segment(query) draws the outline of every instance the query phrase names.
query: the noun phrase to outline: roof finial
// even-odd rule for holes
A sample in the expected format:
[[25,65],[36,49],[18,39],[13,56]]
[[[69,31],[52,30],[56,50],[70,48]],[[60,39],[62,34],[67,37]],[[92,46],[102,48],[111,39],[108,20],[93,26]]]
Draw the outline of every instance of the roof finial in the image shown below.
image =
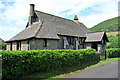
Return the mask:
[[77,14],[76,16],[75,14],[74,20],[78,20]]

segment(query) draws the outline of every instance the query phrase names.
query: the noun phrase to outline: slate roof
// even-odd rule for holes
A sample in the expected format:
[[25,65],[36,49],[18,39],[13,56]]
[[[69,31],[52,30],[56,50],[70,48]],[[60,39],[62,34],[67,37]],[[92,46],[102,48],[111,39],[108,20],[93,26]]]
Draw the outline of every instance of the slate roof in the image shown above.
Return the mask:
[[55,39],[59,39],[59,36],[57,35],[66,35],[71,36],[82,37],[86,37],[86,33],[90,32],[90,30],[82,23],[75,23],[74,21],[66,19],[56,16],[46,13],[38,11],[35,11],[36,14],[40,20],[41,21],[37,22],[31,26],[29,27],[28,27],[19,33],[9,40],[7,42],[11,41],[22,40],[32,38],[32,37],[37,38],[46,38]]
[[39,27],[40,29],[41,25],[40,23],[36,23],[34,24],[30,27],[25,28],[24,30],[19,33],[9,40],[8,41],[21,40],[29,39],[30,38],[35,37],[36,32],[37,33]]
[[86,34],[86,38],[85,42],[100,42],[103,38],[103,36],[105,36],[108,42],[108,40],[105,32],[91,32]]

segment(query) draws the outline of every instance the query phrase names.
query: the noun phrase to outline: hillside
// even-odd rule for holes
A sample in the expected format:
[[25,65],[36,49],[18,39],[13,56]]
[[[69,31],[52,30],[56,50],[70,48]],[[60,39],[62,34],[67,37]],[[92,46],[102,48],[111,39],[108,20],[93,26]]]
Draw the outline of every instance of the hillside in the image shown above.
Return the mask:
[[114,17],[116,18],[109,19],[102,22],[96,25],[91,28],[89,29],[94,32],[98,31],[102,31],[111,32],[118,31],[118,17]]
[[109,41],[107,45],[107,48],[120,48],[120,44],[119,43],[120,38],[119,35],[120,37],[120,32],[107,32],[107,36]]

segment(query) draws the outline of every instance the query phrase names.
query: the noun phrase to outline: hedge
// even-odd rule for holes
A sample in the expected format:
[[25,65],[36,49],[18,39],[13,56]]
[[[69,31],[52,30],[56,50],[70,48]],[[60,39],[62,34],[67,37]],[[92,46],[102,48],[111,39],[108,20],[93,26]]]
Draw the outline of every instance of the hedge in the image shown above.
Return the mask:
[[83,49],[79,50],[39,50],[23,51],[3,51],[2,60],[3,61],[2,66],[3,64],[2,71],[3,72],[2,75],[3,79],[6,78],[17,78],[22,76],[25,75],[29,74],[36,71],[45,71],[49,70],[53,68],[59,68],[65,66],[70,66],[78,64],[82,64],[81,65],[92,61],[96,61],[99,60],[99,57],[94,49]]
[[120,57],[120,49],[118,48],[109,48],[111,49],[107,49],[107,57],[109,58]]

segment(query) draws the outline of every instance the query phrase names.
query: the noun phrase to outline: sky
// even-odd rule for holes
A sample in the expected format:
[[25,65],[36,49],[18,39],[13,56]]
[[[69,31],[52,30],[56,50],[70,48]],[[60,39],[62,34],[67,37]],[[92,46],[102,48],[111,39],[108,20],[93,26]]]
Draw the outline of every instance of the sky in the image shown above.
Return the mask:
[[80,22],[84,23],[86,26],[86,27],[90,28],[105,20],[119,16],[118,15],[118,4],[119,0],[0,0],[0,38],[1,38],[6,41],[7,40],[8,40],[17,34],[21,31],[24,30],[26,25],[28,21],[29,12],[30,8],[30,5],[28,4],[35,4],[35,10],[41,11],[47,13],[62,17],[68,19],[73,20],[75,15],[79,16],[78,17]]

